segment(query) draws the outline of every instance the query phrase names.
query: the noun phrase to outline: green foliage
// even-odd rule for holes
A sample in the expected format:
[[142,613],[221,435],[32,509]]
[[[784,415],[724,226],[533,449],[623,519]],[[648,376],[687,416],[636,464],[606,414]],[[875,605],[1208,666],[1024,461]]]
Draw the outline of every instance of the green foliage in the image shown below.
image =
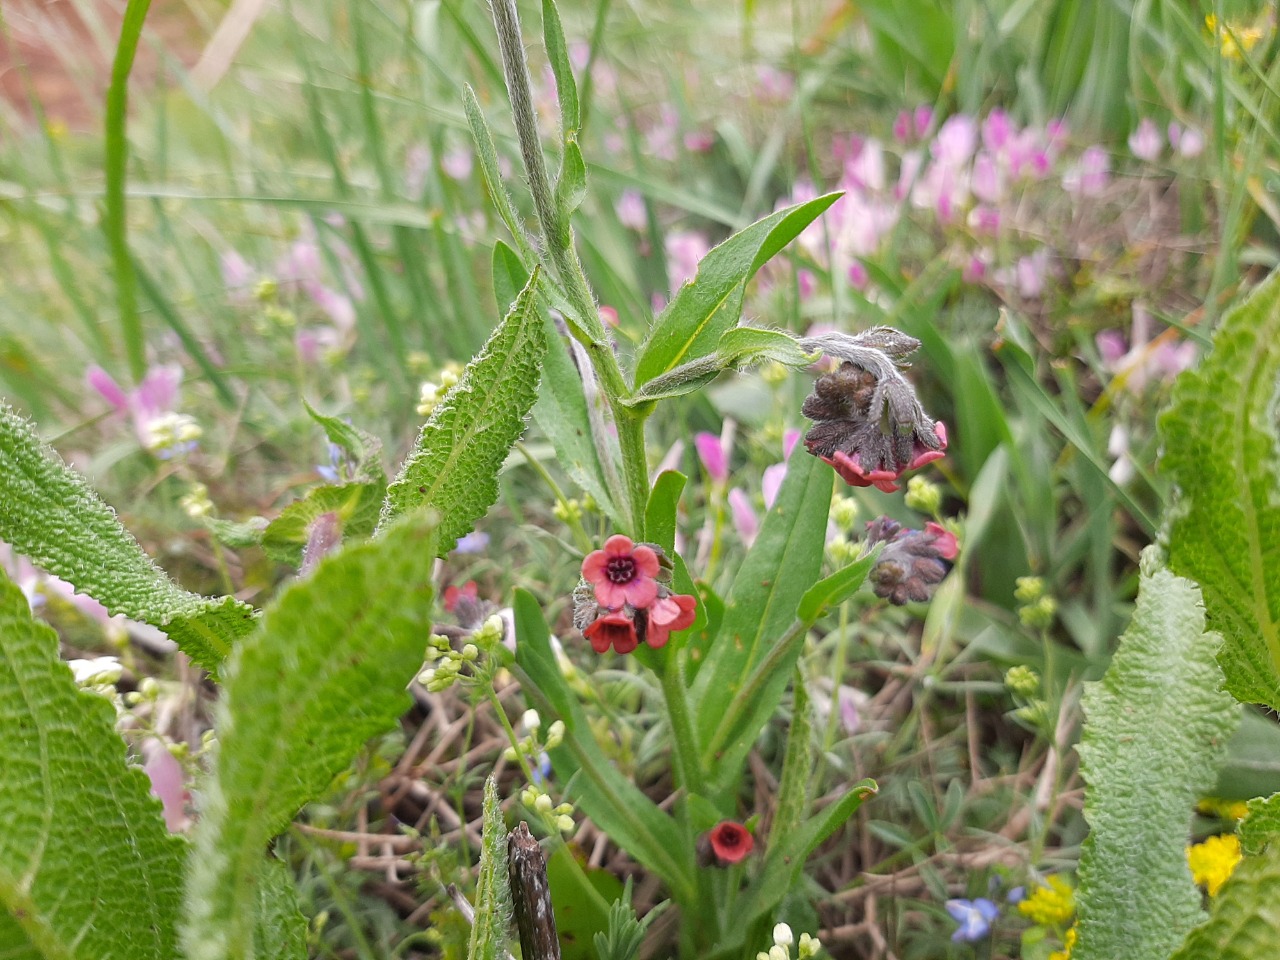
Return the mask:
[[657,914],[652,911],[643,922],[638,920],[632,904],[632,880],[629,876],[621,896],[609,908],[607,932],[596,933],[593,939],[597,960],[635,960],[639,953],[645,930]]
[[869,553],[819,581],[806,591],[800,601],[796,616],[805,623],[811,625],[832,608],[845,601],[861,588],[883,549],[883,544],[877,544]]
[[266,946],[270,960],[306,960],[307,921],[300,911],[294,879],[287,865],[279,860],[269,859],[263,865],[259,878],[259,903],[257,919],[256,943]]
[[480,353],[467,366],[459,382],[444,397],[421,430],[413,451],[405,461],[396,480],[388,487],[381,523],[418,506],[429,505],[442,515],[438,547],[442,555],[452,549],[458,538],[468,533],[498,497],[498,474],[512,446],[524,430],[524,420],[537,396],[541,365],[547,346],[543,321],[535,301],[539,270],[535,270],[513,306]]
[[638,405],[656,400],[691,393],[710,383],[725,370],[746,368],[772,361],[799,368],[811,365],[819,359],[820,354],[806,352],[798,345],[793,337],[781,331],[750,327],[734,327],[721,336],[714,352],[659,375],[641,385],[628,400],[628,405]]
[[746,284],[761,266],[775,255],[839,198],[840,194],[833,193],[770,214],[719,244],[699,264],[696,277],[681,287],[674,298],[656,319],[640,352],[634,382],[639,387],[682,364],[695,360],[713,351],[723,335],[738,325]]
[[797,669],[793,684],[794,691],[791,718],[779,787],[777,809],[771,827],[771,836],[784,837],[799,827],[805,818],[809,803],[809,783],[813,772],[812,709],[803,673]]
[[830,468],[814,457],[798,453],[790,459],[786,477],[773,507],[766,516],[756,540],[737,572],[717,638],[710,646],[692,687],[704,767],[716,789],[725,789],[740,775],[741,765],[758,732],[779,704],[801,649],[805,627],[794,620],[798,603],[819,577],[833,478]]
[[1275,896],[1280,884],[1280,844],[1273,844],[1261,855],[1246,858],[1237,866],[1231,877],[1213,899],[1209,921],[1191,932],[1182,946],[1169,960],[1257,960],[1275,955],[1276,944],[1280,941],[1280,899]]
[[144,772],[127,764],[125,746],[115,729],[115,711],[109,699],[79,689],[60,657],[55,631],[32,620],[25,595],[0,573],[0,823],[0,954],[13,960],[168,960],[175,955],[182,869],[186,843],[168,833]]
[[1280,792],[1264,798],[1253,798],[1247,802],[1248,814],[1239,827],[1239,834],[1242,851],[1246,857],[1260,855],[1274,841],[1280,837]]
[[550,644],[550,636],[538,601],[526,591],[516,590],[514,605],[517,638],[515,671],[525,692],[532,698],[543,717],[552,716],[565,722],[564,744],[550,752],[558,778],[566,782],[577,774],[573,781],[581,808],[628,853],[662,879],[678,898],[687,900],[692,890],[693,851],[683,842],[675,821],[626,778],[606,756],[595,739],[583,709],[568,686]]
[[484,784],[482,844],[474,907],[475,913],[467,955],[468,960],[499,960],[504,957],[510,913],[510,895],[507,866],[508,854],[508,838],[499,802],[495,777],[491,774]]
[[121,614],[163,629],[197,664],[214,673],[239,639],[252,630],[256,621],[252,608],[230,597],[210,599],[182,590],[160,570],[119,522],[113,510],[35,434],[32,426],[0,403],[0,510],[0,537],[45,570],[71,583],[77,590],[98,600],[113,614]]
[[268,842],[341,771],[370,736],[392,727],[411,703],[405,688],[420,665],[434,597],[429,580],[437,551],[435,521],[418,512],[389,527],[382,536],[326,556],[308,578],[295,581],[268,607],[259,630],[241,644],[229,662],[216,727],[220,739],[214,772],[205,788],[202,815],[196,835],[197,854],[188,886],[189,919],[183,935],[190,960],[253,957],[258,908],[257,888]]
[[1239,716],[1235,703],[1220,688],[1221,673],[1214,659],[1221,638],[1204,630],[1204,611],[1197,586],[1159,567],[1158,549],[1152,547],[1143,553],[1143,572],[1134,617],[1104,678],[1087,689],[1084,699],[1085,727],[1079,751],[1087,788],[1084,813],[1091,828],[1080,860],[1078,906],[1080,941],[1073,960],[1112,960],[1162,960],[1203,917],[1199,893],[1192,883],[1185,850],[1195,800],[1213,787],[1216,765]]
[[1170,569],[1200,584],[1210,624],[1226,638],[1219,658],[1230,692],[1242,701],[1261,703],[1280,710],[1280,499],[1280,457],[1277,450],[1276,399],[1280,378],[1280,274],[1273,274],[1247,299],[1225,315],[1214,337],[1214,348],[1195,370],[1186,372],[1176,381],[1171,408],[1159,421],[1165,451],[1160,465],[1178,486],[1178,502],[1167,535]]

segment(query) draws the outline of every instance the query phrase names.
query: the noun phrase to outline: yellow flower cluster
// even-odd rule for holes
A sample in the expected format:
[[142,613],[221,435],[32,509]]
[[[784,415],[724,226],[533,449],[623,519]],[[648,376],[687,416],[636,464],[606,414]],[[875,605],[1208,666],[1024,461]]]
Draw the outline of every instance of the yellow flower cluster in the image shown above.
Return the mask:
[[1216,895],[1222,886],[1229,878],[1242,857],[1239,839],[1234,833],[1209,837],[1204,841],[1187,848],[1188,863],[1195,883],[1205,887],[1211,897]]
[[1018,904],[1018,911],[1034,923],[1049,926],[1063,926],[1074,916],[1074,888],[1062,875],[1053,875],[1047,878],[1046,884],[1038,887],[1027,897]]
[[1259,26],[1250,26],[1229,22],[1224,24],[1220,35],[1218,29],[1218,22],[1215,14],[1208,14],[1205,19],[1206,27],[1210,33],[1220,37],[1221,51],[1225,58],[1240,62],[1243,53],[1250,52],[1264,36],[1264,32]]
[[1074,924],[1067,931],[1063,938],[1063,949],[1059,951],[1055,951],[1049,954],[1048,960],[1070,960],[1072,951],[1078,939],[1077,928],[1078,924]]
[[1210,797],[1200,801],[1197,806],[1197,811],[1207,816],[1211,816],[1238,821],[1243,819],[1247,816],[1248,810],[1247,804],[1243,801],[1233,801]]

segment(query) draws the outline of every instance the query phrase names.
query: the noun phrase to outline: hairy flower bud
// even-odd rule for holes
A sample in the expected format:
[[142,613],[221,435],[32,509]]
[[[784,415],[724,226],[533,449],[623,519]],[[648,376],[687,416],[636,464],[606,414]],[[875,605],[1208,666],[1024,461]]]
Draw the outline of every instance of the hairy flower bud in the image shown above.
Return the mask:
[[887,544],[869,577],[875,594],[897,605],[927,601],[949,571],[958,552],[958,546],[955,536],[937,523],[928,523],[923,531],[905,529],[885,516],[868,525],[867,546],[883,541]]

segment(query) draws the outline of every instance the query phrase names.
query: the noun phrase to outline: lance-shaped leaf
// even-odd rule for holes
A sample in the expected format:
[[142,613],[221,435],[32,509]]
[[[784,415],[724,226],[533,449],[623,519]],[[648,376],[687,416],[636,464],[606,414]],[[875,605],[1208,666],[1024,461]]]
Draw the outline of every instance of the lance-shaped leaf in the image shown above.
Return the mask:
[[1280,383],[1280,274],[1273,274],[1246,300],[1226,314],[1214,336],[1213,348],[1195,370],[1185,372],[1176,380],[1171,407],[1160,420],[1164,451],[1160,468],[1175,481],[1179,495],[1167,538],[1171,570],[1196,581],[1203,591],[1209,625],[1226,638],[1219,657],[1230,691],[1239,699],[1280,709],[1280,493],[1280,452],[1277,448],[1276,399]]
[[542,360],[546,352],[545,328],[535,301],[539,271],[537,267],[499,327],[429,417],[396,480],[388,487],[381,523],[418,506],[429,505],[442,516],[438,547],[443,554],[452,549],[458,538],[468,533],[498,498],[498,475],[510,449],[523,432],[526,418],[537,397]]
[[511,915],[511,902],[508,878],[508,838],[498,798],[495,778],[491,774],[485,783],[483,798],[482,844],[478,875],[476,883],[475,911],[466,960],[501,960],[506,954],[507,930]]
[[627,401],[628,405],[638,405],[656,400],[691,393],[711,382],[722,372],[729,369],[744,369],[771,361],[794,367],[804,367],[815,363],[822,354],[806,352],[791,335],[781,331],[749,327],[736,327],[722,334],[714,352],[683,364],[643,383]]
[[738,325],[746,284],[761,266],[775,255],[842,195],[833,193],[770,214],[719,244],[699,264],[695,278],[683,285],[671,302],[655,320],[638,359],[635,381],[636,388],[676,367],[712,352],[723,334]]
[[205,598],[182,589],[166,576],[122,526],[113,510],[36,435],[30,424],[0,402],[0,538],[37,565],[102,603],[111,614],[119,614],[163,629],[195,662],[214,673],[237,640],[254,629],[254,609],[232,598]]
[[1134,616],[1102,681],[1089,685],[1084,697],[1085,726],[1079,751],[1087,788],[1084,811],[1090,830],[1081,858],[1078,903],[1079,941],[1072,960],[1163,960],[1204,916],[1199,892],[1193,885],[1185,851],[1195,801],[1214,786],[1216,765],[1238,720],[1238,706],[1221,688],[1221,671],[1214,658],[1221,638],[1204,630],[1204,611],[1196,585],[1160,567],[1156,547],[1143,553],[1140,586]]
[[52,629],[33,620],[24,593],[0,574],[0,823],[0,955],[28,960],[167,960],[175,956],[185,842],[169,834],[145,773],[127,764],[125,745],[115,730],[115,709],[105,697],[79,689],[69,668],[59,659],[59,640]]
[[1183,945],[1169,960],[1254,960],[1275,955],[1276,944],[1280,942],[1280,899],[1275,895],[1280,886],[1280,844],[1272,843],[1261,855],[1245,858],[1213,899],[1209,921],[1192,931]]
[[256,942],[269,948],[268,956],[273,960],[307,960],[306,939],[308,924],[299,907],[294,879],[286,865],[278,860],[267,860],[259,877],[259,906],[257,924]]
[[189,915],[183,934],[189,960],[254,957],[261,874],[268,842],[345,767],[368,738],[393,726],[412,701],[405,689],[420,666],[432,608],[431,570],[436,556],[435,523],[420,512],[393,524],[380,538],[348,546],[322,559],[310,577],[293,582],[267,609],[260,629],[241,643],[229,662],[216,722],[219,744],[214,771],[206,786],[188,895]]
[[790,459],[787,474],[775,503],[734,579],[718,636],[711,645],[695,679],[693,701],[698,704],[699,741],[703,748],[702,764],[718,787],[725,787],[739,774],[741,763],[759,731],[779,703],[799,655],[804,626],[794,618],[803,596],[819,577],[833,478],[832,469],[815,458],[799,453]]

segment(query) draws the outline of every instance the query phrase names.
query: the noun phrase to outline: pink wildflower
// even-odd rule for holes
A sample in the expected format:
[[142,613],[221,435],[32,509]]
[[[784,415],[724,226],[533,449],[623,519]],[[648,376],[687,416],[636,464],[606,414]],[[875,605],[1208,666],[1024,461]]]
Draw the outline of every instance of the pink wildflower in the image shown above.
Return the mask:
[[720,866],[727,866],[741,861],[753,850],[754,839],[749,831],[741,824],[735,821],[723,821],[710,831],[709,840],[716,864]]
[[1137,127],[1128,139],[1128,144],[1134,156],[1142,160],[1150,162],[1155,161],[1159,156],[1163,143],[1161,135],[1154,122],[1149,118],[1144,118],[1139,123]]
[[582,577],[593,585],[597,601],[606,608],[617,609],[625,603],[638,609],[650,606],[657,597],[657,584],[654,578],[659,573],[659,561],[653,550],[646,546],[636,546],[630,538],[620,534],[609,537],[602,550],[593,551],[585,559],[582,566]]
[[691,595],[673,595],[656,600],[648,610],[648,626],[645,639],[649,646],[656,649],[665,646],[669,639],[670,632],[687,629],[696,619],[696,598]]
[[620,654],[628,654],[636,649],[638,642],[634,620],[620,611],[614,611],[599,617],[583,630],[584,636],[590,641],[595,652],[604,654],[611,646]]
[[746,546],[750,547],[754,541],[759,529],[759,520],[747,494],[740,488],[735,487],[729,491],[727,498],[735,528],[740,538]]
[[707,473],[714,482],[722,483],[728,478],[728,468],[726,454],[719,436],[708,432],[700,432],[695,435],[694,442],[699,459]]

